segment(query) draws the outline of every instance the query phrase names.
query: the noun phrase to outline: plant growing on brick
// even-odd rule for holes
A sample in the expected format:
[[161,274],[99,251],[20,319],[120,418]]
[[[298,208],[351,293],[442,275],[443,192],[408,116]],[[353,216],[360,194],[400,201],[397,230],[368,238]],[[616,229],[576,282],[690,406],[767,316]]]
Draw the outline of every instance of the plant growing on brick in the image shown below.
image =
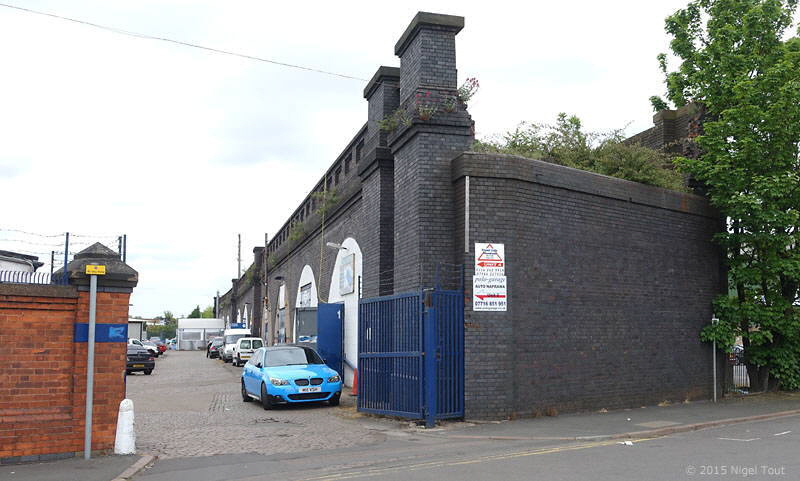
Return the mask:
[[291,242],[295,242],[299,240],[304,236],[305,232],[305,227],[303,223],[299,222],[293,224],[291,228],[287,239]]
[[477,140],[471,149],[480,152],[490,152],[511,154],[532,158],[646,184],[682,191],[686,191],[683,175],[675,170],[670,158],[664,154],[644,147],[623,144],[622,129],[605,132],[585,132],[579,118],[560,113],[554,125],[523,122],[514,130],[506,133],[502,138]]
[[325,216],[338,201],[338,196],[336,188],[331,190],[326,190],[312,193],[312,198],[315,200],[316,208],[315,212],[321,216]]
[[445,97],[442,103],[443,108],[446,112],[450,113],[455,111],[459,101],[457,95],[450,95]]
[[469,101],[477,92],[480,86],[479,82],[476,78],[472,77],[466,79],[464,83],[458,88],[457,93],[458,100],[459,100],[465,103]]
[[[703,133],[695,139],[700,149],[698,158],[678,158],[678,166],[704,185],[709,200],[728,220],[728,228],[715,237],[726,252],[732,294],[719,297],[714,305],[719,322],[707,326],[700,337],[707,341],[716,340],[721,346],[732,346],[736,338],[741,335],[751,390],[800,389],[800,189],[800,37],[784,40],[784,33],[792,24],[798,0],[696,0],[666,19],[666,31],[672,36],[671,49],[681,63],[676,71],[668,72],[666,55],[658,57],[667,84],[667,99],[678,106],[694,103],[704,108]],[[665,101],[654,97],[654,104],[665,105]]]
[[399,108],[390,115],[378,121],[378,126],[381,131],[387,132],[391,132],[402,126],[406,127],[411,125],[412,121],[408,113],[405,109]]
[[429,120],[438,112],[439,106],[437,99],[431,96],[431,92],[427,91],[423,93],[421,91],[415,95],[414,109],[417,115],[421,120],[425,121]]

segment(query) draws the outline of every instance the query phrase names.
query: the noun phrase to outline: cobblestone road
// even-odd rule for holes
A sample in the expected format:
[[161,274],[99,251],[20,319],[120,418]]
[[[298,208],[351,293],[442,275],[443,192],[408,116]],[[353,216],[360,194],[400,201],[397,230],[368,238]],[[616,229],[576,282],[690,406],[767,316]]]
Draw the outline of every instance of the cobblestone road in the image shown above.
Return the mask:
[[385,439],[384,431],[398,428],[398,422],[359,417],[352,406],[353,398],[345,394],[339,407],[316,404],[297,406],[280,406],[270,411],[263,410],[258,402],[242,403],[239,387],[241,369],[217,360],[206,359],[204,352],[170,351],[159,359],[152,375],[146,376],[140,373],[127,376],[127,397],[134,401],[137,442],[137,452],[153,454],[163,458],[240,453],[270,454],[322,449],[342,448],[379,443]]

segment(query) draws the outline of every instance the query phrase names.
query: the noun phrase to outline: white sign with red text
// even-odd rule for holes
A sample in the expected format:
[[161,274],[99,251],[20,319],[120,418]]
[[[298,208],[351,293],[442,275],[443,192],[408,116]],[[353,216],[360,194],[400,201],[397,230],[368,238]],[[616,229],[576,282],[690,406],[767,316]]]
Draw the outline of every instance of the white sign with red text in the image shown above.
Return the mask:
[[504,244],[488,243],[475,243],[475,271],[474,276],[484,277],[489,276],[505,276],[505,261]]
[[505,275],[495,276],[479,276],[475,275],[473,278],[473,311],[501,311],[505,312],[507,309],[507,279]]

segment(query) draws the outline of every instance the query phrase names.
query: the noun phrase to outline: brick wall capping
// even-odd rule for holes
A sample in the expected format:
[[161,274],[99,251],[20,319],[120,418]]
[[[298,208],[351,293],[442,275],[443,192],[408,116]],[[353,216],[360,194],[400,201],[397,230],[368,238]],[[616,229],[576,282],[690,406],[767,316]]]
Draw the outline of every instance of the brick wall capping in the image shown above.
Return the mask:
[[37,297],[54,298],[78,298],[78,292],[74,286],[47,285],[25,284],[14,284],[2,283],[0,286],[0,295]]
[[464,176],[477,177],[515,179],[624,201],[716,219],[720,217],[719,212],[710,205],[706,198],[695,194],[685,193],[639,183],[542,161],[514,155],[466,152],[453,159],[451,166],[452,181],[456,181]]
[[386,82],[399,83],[400,77],[400,68],[396,67],[380,66],[376,72],[368,83],[363,92],[364,98],[369,99],[377,88],[383,83]]
[[694,103],[690,103],[673,110],[669,109],[663,110],[656,112],[653,116],[653,120],[654,124],[660,123],[666,120],[674,120],[679,117],[693,113],[695,110],[700,109],[698,105]]
[[[90,277],[84,273],[86,265],[97,264],[106,266],[106,274],[98,277],[98,286],[133,288],[138,284],[138,272],[122,261],[118,253],[99,243],[95,243],[75,255],[73,260],[67,266],[67,270],[70,284],[81,286],[89,285]],[[63,268],[54,272],[54,277],[58,278],[63,272]]]
[[473,136],[471,132],[472,122],[469,118],[461,118],[454,116],[448,116],[450,119],[442,119],[438,118],[426,121],[415,118],[410,126],[401,126],[389,134],[387,141],[392,153],[399,151],[402,147],[419,133],[431,133],[448,135]]
[[395,54],[400,57],[422,27],[427,26],[432,26],[450,28],[456,35],[464,26],[464,17],[449,15],[424,12],[420,11],[415,16],[398,41],[395,46]]

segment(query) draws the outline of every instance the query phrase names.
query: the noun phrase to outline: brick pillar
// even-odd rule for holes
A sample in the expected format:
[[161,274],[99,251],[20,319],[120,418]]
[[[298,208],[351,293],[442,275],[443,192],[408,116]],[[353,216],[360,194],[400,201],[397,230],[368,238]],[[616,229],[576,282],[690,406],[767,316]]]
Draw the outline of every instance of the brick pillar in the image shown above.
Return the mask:
[[[97,264],[106,266],[106,275],[98,276],[96,306],[97,341],[95,345],[95,359],[92,440],[92,451],[110,451],[114,445],[119,404],[125,397],[125,379],[127,344],[127,333],[107,343],[99,333],[108,331],[103,324],[113,324],[127,332],[130,295],[138,282],[138,273],[122,261],[119,254],[97,242],[74,256],[74,260],[67,265],[69,283],[77,288],[78,300],[75,323],[81,324],[89,322],[89,277],[85,273],[86,264]],[[72,413],[76,434],[80,441],[80,450],[83,449],[83,431],[85,424],[85,414],[88,343],[76,338],[73,344],[75,362],[72,381],[74,391]]]
[[[462,261],[454,241],[453,189],[450,164],[452,159],[469,149],[474,139],[473,124],[464,104],[458,103],[454,112],[446,112],[443,106],[445,99],[456,94],[457,80],[455,36],[464,26],[464,17],[418,12],[394,48],[401,61],[399,94],[401,107],[407,111],[413,123],[409,127],[401,126],[388,137],[388,144],[394,156],[394,291],[401,292],[433,285],[438,263],[458,263]],[[416,108],[418,101],[440,105],[438,111],[429,119],[421,119]],[[455,276],[445,276],[445,281],[456,281]]]
[[364,90],[364,96],[368,101],[368,125],[362,157],[358,163],[362,186],[363,209],[364,223],[370,227],[358,241],[365,260],[363,267],[363,298],[393,293],[393,272],[394,252],[393,248],[394,216],[394,169],[392,153],[387,146],[387,132],[379,130],[379,122],[397,109],[399,104],[399,92],[400,70],[396,68],[381,66]]

